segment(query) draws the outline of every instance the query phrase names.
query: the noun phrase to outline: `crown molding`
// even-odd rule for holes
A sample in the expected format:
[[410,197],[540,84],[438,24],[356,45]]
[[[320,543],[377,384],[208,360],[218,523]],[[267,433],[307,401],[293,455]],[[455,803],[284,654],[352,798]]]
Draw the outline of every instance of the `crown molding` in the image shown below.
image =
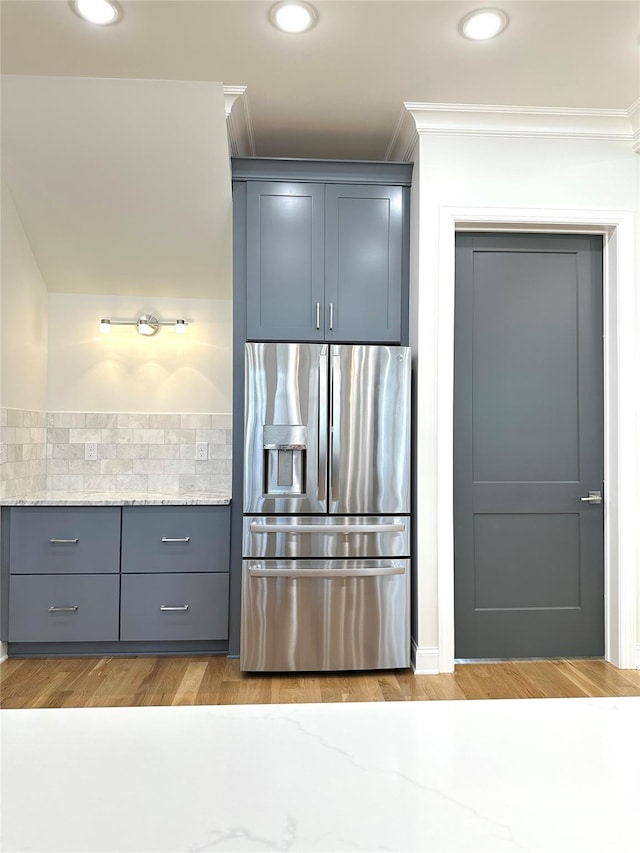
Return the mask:
[[[627,110],[611,109],[592,109],[469,104],[423,103],[405,102],[404,106],[408,114],[412,116],[418,135],[502,136],[513,138],[555,138],[622,141],[631,143],[635,151],[640,143],[640,100]],[[402,136],[402,131],[396,130],[394,142]]]
[[225,114],[230,155],[236,157],[255,156],[255,144],[249,106],[247,90],[247,86],[231,86],[223,85],[225,108]]
[[630,119],[633,137],[632,142],[632,146],[635,153],[640,153],[640,98],[631,105],[627,111]]
[[419,140],[419,136],[415,122],[405,106],[403,106],[396,122],[389,144],[385,153],[384,159],[399,162],[412,162],[415,158],[415,153]]

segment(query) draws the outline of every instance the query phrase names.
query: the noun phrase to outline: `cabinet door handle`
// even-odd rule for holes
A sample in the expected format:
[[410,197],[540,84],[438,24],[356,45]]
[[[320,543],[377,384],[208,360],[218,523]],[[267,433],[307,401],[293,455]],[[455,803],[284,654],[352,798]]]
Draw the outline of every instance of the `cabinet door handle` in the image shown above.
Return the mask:
[[68,539],[54,538],[50,538],[49,542],[52,544],[75,544],[79,543],[79,538]]
[[331,330],[333,329],[334,315],[334,305],[331,301],[330,306],[330,307],[329,329]]
[[318,301],[316,304],[316,329],[319,330],[320,328],[320,304]]
[[50,606],[48,609],[49,612],[75,612],[80,608],[76,605],[74,606]]
[[177,538],[162,537],[161,541],[165,544],[170,543],[186,543],[190,542],[190,538],[188,535],[187,537]]
[[179,606],[173,606],[161,605],[160,610],[164,612],[175,611],[180,611],[184,612],[189,610],[189,604]]

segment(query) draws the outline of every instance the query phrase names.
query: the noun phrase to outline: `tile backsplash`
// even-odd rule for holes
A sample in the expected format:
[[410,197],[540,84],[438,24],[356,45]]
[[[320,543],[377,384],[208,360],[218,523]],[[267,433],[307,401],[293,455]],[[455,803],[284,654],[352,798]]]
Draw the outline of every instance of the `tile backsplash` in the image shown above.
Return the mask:
[[[203,491],[231,485],[231,414],[151,414],[141,413],[33,412],[4,408],[0,412],[0,448],[0,497],[11,497],[42,489],[81,491]],[[86,443],[96,443],[97,459],[85,460]],[[196,443],[207,443],[207,460],[196,459]]]
[[40,490],[46,487],[47,465],[47,413],[39,411],[0,408],[0,498],[10,498]]

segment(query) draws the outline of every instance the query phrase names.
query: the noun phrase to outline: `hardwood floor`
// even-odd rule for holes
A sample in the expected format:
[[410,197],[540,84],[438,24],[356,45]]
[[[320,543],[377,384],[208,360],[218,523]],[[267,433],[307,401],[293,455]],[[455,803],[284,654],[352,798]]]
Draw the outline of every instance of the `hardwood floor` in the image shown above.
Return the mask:
[[511,661],[457,665],[454,674],[418,676],[407,670],[362,673],[247,675],[240,673],[238,661],[219,656],[190,657],[160,657],[44,659],[9,659],[0,666],[0,707],[9,708],[146,706],[150,705],[241,704],[403,701],[525,698],[557,698],[599,696],[640,696],[640,670],[618,670],[602,660]]

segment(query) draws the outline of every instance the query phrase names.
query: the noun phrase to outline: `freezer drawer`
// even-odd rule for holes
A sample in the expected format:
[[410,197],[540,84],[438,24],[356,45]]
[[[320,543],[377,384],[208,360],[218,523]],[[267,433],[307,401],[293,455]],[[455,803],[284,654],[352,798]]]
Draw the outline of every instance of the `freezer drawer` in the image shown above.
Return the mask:
[[243,556],[248,557],[273,558],[321,558],[408,557],[410,552],[410,516],[288,516],[247,516],[243,524]]
[[316,671],[400,668],[409,666],[409,560],[251,560],[243,560],[241,642],[241,671]]

